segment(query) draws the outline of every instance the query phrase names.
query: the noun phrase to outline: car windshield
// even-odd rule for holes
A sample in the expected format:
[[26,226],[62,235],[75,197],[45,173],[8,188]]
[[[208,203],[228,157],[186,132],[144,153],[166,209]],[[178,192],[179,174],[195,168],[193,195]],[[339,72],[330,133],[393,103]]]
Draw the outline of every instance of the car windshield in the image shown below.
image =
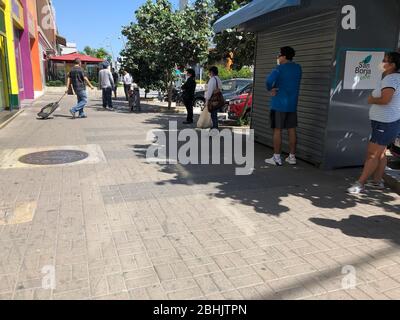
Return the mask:
[[231,80],[227,80],[222,82],[222,90],[225,92],[235,92],[235,93],[242,90],[249,85],[252,84],[252,80],[237,80],[233,79]]
[[248,86],[252,84],[252,80],[238,80],[237,83],[237,90],[241,91],[242,90],[243,90],[248,87]]
[[235,81],[231,80],[227,80],[229,81],[223,81],[222,84],[222,90],[226,92],[232,91],[236,91],[236,86]]
[[239,95],[245,94],[249,94],[252,93],[253,89],[253,84],[249,84],[243,88],[238,90],[237,93]]

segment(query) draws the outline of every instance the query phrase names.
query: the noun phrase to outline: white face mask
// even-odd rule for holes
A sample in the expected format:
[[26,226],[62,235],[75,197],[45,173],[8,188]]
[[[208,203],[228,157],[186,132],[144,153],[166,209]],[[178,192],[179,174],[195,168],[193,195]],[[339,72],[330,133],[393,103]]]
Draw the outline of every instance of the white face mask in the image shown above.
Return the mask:
[[380,63],[379,66],[380,71],[385,72],[386,71],[385,68],[385,63]]
[[279,67],[280,63],[280,59],[277,59],[277,64]]

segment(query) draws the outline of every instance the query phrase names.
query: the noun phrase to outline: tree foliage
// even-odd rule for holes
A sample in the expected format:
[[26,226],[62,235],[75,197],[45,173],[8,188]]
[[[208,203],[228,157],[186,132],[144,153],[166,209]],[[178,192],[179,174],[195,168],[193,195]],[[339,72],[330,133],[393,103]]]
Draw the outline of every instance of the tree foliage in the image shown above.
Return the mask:
[[206,61],[208,54],[209,40],[212,34],[211,27],[211,21],[213,17],[213,9],[211,0],[196,0],[193,5],[181,11],[174,11],[171,4],[168,0],[147,1],[136,13],[136,22],[124,27],[122,33],[128,40],[125,48],[121,53],[123,68],[132,74],[140,86],[146,89],[158,89],[164,91],[171,88],[177,66],[185,66]]
[[[209,55],[209,63],[214,63],[226,59],[230,53],[233,53],[233,68],[237,70],[241,69],[244,66],[250,66],[254,64],[255,44],[256,42],[254,33],[240,32],[231,29],[222,32],[222,33],[215,35],[214,40],[216,47]],[[223,16],[251,2],[251,0],[214,0],[214,4],[217,11],[214,22]]]
[[83,51],[82,53],[86,55],[94,57],[100,59],[104,60],[108,60],[112,59],[110,54],[106,49],[102,48],[94,49],[96,48],[91,48],[90,46],[86,46]]

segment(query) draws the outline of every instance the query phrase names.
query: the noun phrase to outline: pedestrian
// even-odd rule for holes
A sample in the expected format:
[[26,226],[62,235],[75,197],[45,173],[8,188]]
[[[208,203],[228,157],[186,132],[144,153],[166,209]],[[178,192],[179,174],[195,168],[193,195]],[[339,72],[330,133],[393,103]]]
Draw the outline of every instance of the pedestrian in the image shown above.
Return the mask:
[[126,96],[126,101],[129,101],[129,91],[130,91],[132,86],[133,80],[132,76],[125,70],[124,73],[123,80],[125,96]]
[[137,83],[133,83],[134,101],[134,107],[139,113],[141,110],[141,104],[140,89],[139,85]]
[[87,118],[86,113],[85,115],[84,109],[88,102],[88,99],[86,89],[86,84],[93,90],[94,88],[87,76],[81,65],[82,64],[80,59],[75,59],[74,63],[74,67],[73,67],[68,75],[67,86],[66,94],[70,91],[71,85],[77,97],[78,102],[77,105],[70,109],[71,116],[74,120],[77,112],[79,113],[79,118]]
[[119,75],[116,71],[115,68],[112,68],[112,74],[114,82],[114,89],[113,87],[114,95],[115,99],[117,99],[117,94],[119,79]]
[[193,112],[194,104],[194,100],[197,83],[196,85],[196,75],[195,70],[191,69],[188,69],[187,72],[188,78],[184,85],[182,87],[183,92],[182,93],[182,99],[186,108],[187,112],[187,118],[185,122],[184,123],[185,125],[189,125],[194,123],[194,110]]
[[110,70],[109,69],[109,64],[107,63],[103,63],[103,68],[99,73],[99,89],[102,90],[103,106],[104,109],[107,109],[108,106],[111,109],[113,109],[112,97],[112,93],[114,86],[114,82],[112,74]]
[[[208,106],[209,101],[213,95],[215,91],[219,89],[222,90],[222,85],[223,85],[221,80],[219,77],[219,71],[217,67],[214,66],[209,69],[209,75],[210,79],[207,85],[207,90],[205,98],[206,98],[206,106]],[[219,130],[218,118],[218,114],[219,110],[216,109],[211,112],[212,125],[211,132],[213,134],[217,133],[214,129]]]
[[276,61],[278,65],[267,77],[266,82],[266,86],[272,97],[270,117],[271,125],[273,133],[274,157],[265,161],[268,165],[279,166],[283,165],[281,154],[282,150],[282,130],[288,130],[289,136],[290,155],[286,158],[286,162],[291,165],[296,165],[297,161],[296,157],[298,117],[297,112],[300,89],[302,77],[302,70],[301,66],[293,61],[296,55],[296,51],[291,47],[282,47]]
[[365,187],[370,177],[373,177],[373,181],[367,186],[377,189],[383,190],[385,186],[383,178],[388,162],[386,154],[388,146],[392,144],[396,139],[400,131],[400,53],[396,52],[386,53],[382,65],[383,76],[377,87],[372,93],[367,102],[372,106],[370,112],[370,118],[372,126],[372,133],[368,147],[367,157],[362,175],[359,179],[352,187],[348,189],[348,193],[353,194],[360,194],[365,192]]

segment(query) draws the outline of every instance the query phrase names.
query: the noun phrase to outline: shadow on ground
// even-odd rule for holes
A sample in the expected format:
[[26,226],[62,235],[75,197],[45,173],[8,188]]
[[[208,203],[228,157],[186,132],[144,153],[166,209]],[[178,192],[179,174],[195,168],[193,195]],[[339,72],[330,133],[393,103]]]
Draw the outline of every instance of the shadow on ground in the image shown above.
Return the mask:
[[[314,207],[326,209],[349,209],[354,208],[359,204],[374,206],[381,208],[388,212],[398,214],[400,210],[400,205],[390,203],[397,199],[391,195],[380,191],[370,190],[366,196],[356,197],[347,194],[346,190],[350,183],[354,181],[360,170],[342,170],[331,172],[319,170],[305,163],[301,163],[297,166],[293,167],[275,168],[267,167],[264,162],[265,158],[273,152],[264,146],[255,144],[255,170],[252,175],[244,176],[235,176],[235,165],[188,165],[184,166],[179,164],[160,165],[160,171],[174,175],[173,179],[158,184],[163,185],[213,185],[219,191],[210,193],[210,196],[232,200],[232,204],[239,203],[253,208],[257,213],[279,216],[292,209],[282,204],[282,199],[293,196],[309,200]],[[167,139],[167,150],[170,146],[168,142],[172,131],[169,131],[169,121],[176,121],[181,124],[184,119],[184,115],[158,115],[144,122],[165,132]],[[145,158],[149,145],[137,145],[131,146],[138,157]],[[247,136],[240,133],[233,133],[241,136],[244,145]],[[178,131],[187,127],[178,124]],[[181,146],[186,142],[178,142],[178,151]],[[294,210],[301,210],[301,206],[297,207],[294,203]],[[220,151],[223,156],[224,149],[222,145]],[[200,145],[197,153],[202,154]],[[200,135],[199,130],[196,135]]]

